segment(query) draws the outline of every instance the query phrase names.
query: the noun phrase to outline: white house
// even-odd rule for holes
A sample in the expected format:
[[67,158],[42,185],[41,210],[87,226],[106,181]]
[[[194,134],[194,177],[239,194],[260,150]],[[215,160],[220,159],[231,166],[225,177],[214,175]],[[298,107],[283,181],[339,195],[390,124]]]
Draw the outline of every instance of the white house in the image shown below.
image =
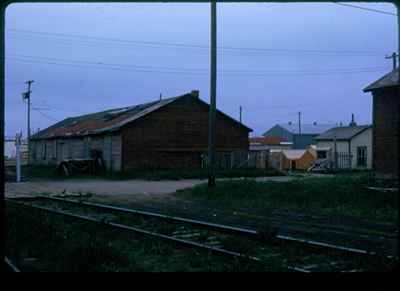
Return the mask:
[[[16,157],[16,150],[15,139],[10,138],[6,138],[4,142],[4,151],[5,165],[15,165]],[[22,165],[27,163],[28,151],[27,141],[22,139],[22,143],[20,149],[21,157],[21,161]]]
[[353,120],[349,126],[333,128],[323,133],[315,138],[316,142],[317,162],[320,162],[324,160],[331,160],[333,165],[335,158],[334,152],[336,147],[337,159],[337,166],[342,169],[346,168],[353,169],[372,169],[372,125],[367,125],[357,126]]

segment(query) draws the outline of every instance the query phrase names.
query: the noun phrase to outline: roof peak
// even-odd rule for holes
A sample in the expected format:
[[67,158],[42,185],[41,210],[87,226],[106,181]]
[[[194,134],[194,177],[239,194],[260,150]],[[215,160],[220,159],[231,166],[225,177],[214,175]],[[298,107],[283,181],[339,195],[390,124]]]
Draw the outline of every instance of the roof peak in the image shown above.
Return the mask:
[[[108,132],[117,131],[123,126],[157,110],[174,102],[182,98],[190,98],[190,100],[195,100],[208,106],[210,105],[199,98],[199,92],[195,90],[179,96],[128,106],[105,110],[98,112],[73,117],[69,117],[64,119],[37,133],[30,138],[35,139],[42,139],[67,136],[81,136],[98,134]],[[221,111],[217,110],[218,113],[224,115],[249,131],[253,131],[251,129]]]
[[394,87],[400,86],[400,67],[398,67],[385,75],[362,90],[365,92],[368,92],[383,88]]

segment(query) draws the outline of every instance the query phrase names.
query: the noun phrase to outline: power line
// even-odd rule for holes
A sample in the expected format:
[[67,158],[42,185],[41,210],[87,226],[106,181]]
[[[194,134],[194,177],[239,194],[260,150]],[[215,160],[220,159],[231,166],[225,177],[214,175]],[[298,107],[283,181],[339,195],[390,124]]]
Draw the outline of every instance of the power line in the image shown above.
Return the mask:
[[[35,56],[17,55],[17,57],[6,57],[6,59],[24,62],[47,64],[62,66],[68,66],[80,68],[87,68],[111,70],[137,72],[160,73],[175,74],[198,75],[203,75],[208,76],[208,69],[204,68],[190,68],[164,67],[140,66],[137,65],[115,64],[99,62],[94,62],[79,60],[74,60],[58,58],[54,58]],[[218,73],[231,76],[236,75],[263,76],[272,74],[277,75],[303,75],[344,74],[371,72],[381,71],[387,69],[387,66],[377,66],[373,67],[353,68],[345,68],[327,69],[318,71],[314,70],[220,70]]]
[[[9,28],[8,31],[49,37],[64,38],[66,40],[65,38],[79,39],[79,41],[88,43],[88,40],[105,42],[109,42],[120,45],[122,44],[137,45],[147,45],[159,47],[173,47],[186,48],[205,49],[209,50],[209,46],[196,44],[182,43],[160,42],[151,41],[133,40],[98,37],[86,35],[68,34],[63,33],[43,32],[29,30]],[[219,46],[218,50],[236,51],[258,52],[300,53],[313,54],[326,54],[330,55],[334,54],[347,55],[356,55],[365,54],[371,56],[383,55],[382,53],[374,51],[358,50],[323,50],[301,49],[275,48],[245,47],[223,46]]]
[[335,4],[349,7],[363,10],[373,12],[389,15],[393,16],[397,16],[397,14],[395,13],[388,12],[376,9],[368,8],[355,5],[342,3],[334,2],[333,3]]
[[[182,72],[167,71],[145,70],[139,70],[127,69],[111,67],[87,66],[63,63],[29,60],[14,58],[13,57],[12,61],[16,61],[26,63],[34,63],[54,65],[64,67],[71,67],[83,69],[91,69],[110,70],[128,72],[154,73],[169,74],[175,74],[189,76],[197,76],[208,77],[208,74],[204,73]],[[340,71],[328,72],[311,72],[297,73],[299,72],[284,73],[274,72],[254,74],[223,74],[223,76],[235,77],[240,77],[249,76],[253,77],[274,76],[278,77],[279,76],[305,76],[328,75],[341,74],[339,75],[364,73],[381,72],[387,70],[386,66],[379,69],[375,68],[366,70]],[[217,72],[220,74],[222,72]]]
[[58,121],[57,119],[50,116],[44,113],[40,110],[37,108],[31,108],[34,110],[38,112],[43,116],[48,119],[54,121]]
[[[311,52],[301,54],[301,52],[297,52],[293,50],[294,51],[272,51],[268,52],[260,51],[249,51],[245,52],[241,51],[217,51],[218,55],[222,55],[225,57],[269,57],[276,54],[294,57],[299,58],[299,53],[303,57],[328,57],[332,58],[337,57],[341,58],[344,57],[355,57],[359,58],[372,57],[377,57],[381,58],[384,54],[383,52],[364,52],[358,53],[354,52],[343,54]],[[116,48],[121,49],[125,49],[131,51],[133,47],[138,47],[135,45],[122,45],[110,43],[101,43],[89,41],[56,39],[51,41],[51,45],[63,45],[75,47],[77,45],[82,45],[86,47],[94,48],[99,49],[112,49]],[[191,50],[189,53],[204,56],[208,56],[209,51],[203,50]],[[170,49],[171,47],[166,48],[157,46],[145,46],[147,50],[148,48],[161,49]],[[174,50],[171,52],[177,53],[181,56],[180,52]],[[16,36],[7,36],[7,40]],[[38,37],[36,36],[24,36],[27,37]],[[31,40],[29,39],[23,38],[23,40]]]

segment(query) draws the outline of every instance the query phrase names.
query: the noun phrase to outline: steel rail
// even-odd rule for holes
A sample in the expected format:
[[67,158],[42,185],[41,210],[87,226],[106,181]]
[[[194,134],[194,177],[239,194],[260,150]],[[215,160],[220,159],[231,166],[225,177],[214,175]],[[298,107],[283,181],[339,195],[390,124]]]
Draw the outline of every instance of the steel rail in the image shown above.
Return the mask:
[[[294,214],[275,213],[268,216],[264,215],[247,213],[246,210],[240,210],[235,212],[237,216],[245,215],[249,215],[266,220],[271,226],[273,228],[276,224],[281,225],[283,220],[287,224],[292,224],[301,227],[308,227],[346,234],[350,234],[352,235],[356,234],[360,236],[370,237],[374,236],[377,237],[381,237],[389,239],[396,239],[397,237],[396,230],[394,226],[393,235],[391,232],[384,230],[376,230],[373,228],[374,224],[370,226],[359,227],[359,226],[354,227],[352,226],[348,227],[341,224],[335,225],[328,224],[321,222],[308,222],[303,220],[308,219],[314,220],[317,219],[325,219],[328,217],[326,215],[322,216]],[[221,209],[213,208],[207,208],[207,210],[217,211],[223,214],[225,213]],[[378,228],[379,227],[392,227],[392,225],[386,224],[376,224]],[[241,229],[250,230],[245,228],[241,227],[233,227]],[[372,230],[374,231],[374,233],[368,232]]]
[[[122,224],[110,222],[106,220],[94,218],[77,214],[68,213],[68,212],[60,210],[56,210],[51,208],[40,206],[35,205],[31,205],[21,202],[14,201],[17,199],[6,199],[6,201],[11,202],[15,204],[42,210],[52,213],[74,218],[77,219],[97,223],[106,226],[110,226],[118,229],[123,230],[134,232],[156,238],[165,240],[180,244],[184,246],[189,246],[207,250],[213,252],[221,254],[230,256],[237,257],[259,263],[264,263],[261,259],[253,256],[249,256],[238,252],[231,251],[216,247],[209,246],[205,244],[195,242],[177,238],[171,236],[165,235],[158,233],[145,230],[140,228],[129,226]],[[289,267],[288,269],[293,269],[293,267]]]
[[242,234],[251,235],[259,235],[259,232],[255,230],[238,227],[231,226],[197,220],[184,218],[183,217],[171,216],[153,212],[139,210],[113,206],[95,203],[89,202],[79,201],[68,199],[52,197],[43,196],[39,195],[40,196],[32,197],[32,199],[38,198],[41,199],[45,199],[58,201],[71,203],[84,205],[98,208],[103,209],[116,211],[126,213],[151,217],[170,220],[173,221],[186,223],[198,226],[201,226],[215,229],[216,230],[221,230],[234,232],[238,232]]
[[8,257],[7,259],[7,256],[4,257],[5,263],[12,272],[21,272],[12,262]]
[[[220,231],[226,231],[244,235],[250,235],[258,239],[262,236],[262,232],[252,229],[242,228],[213,223],[173,216],[164,215],[162,214],[145,211],[124,208],[95,203],[59,198],[43,196],[37,196],[27,199],[35,199],[35,198],[51,200],[62,202],[66,202],[78,205],[83,205],[103,209],[111,210],[126,213],[146,216],[170,220],[173,221],[188,223],[192,225],[211,228]],[[377,256],[389,259],[396,259],[398,256],[383,255],[376,252],[334,244],[313,240],[300,238],[292,236],[275,234],[275,238],[285,241],[295,242],[315,247],[326,248],[359,255]]]
[[[247,260],[265,265],[266,262],[259,258],[224,249],[220,247],[216,247],[183,239],[154,232],[122,224],[112,222],[102,219],[98,219],[71,213],[64,211],[42,206],[34,205],[18,201],[19,200],[26,200],[26,199],[5,199],[23,207],[29,207],[38,209],[53,213],[96,223],[106,226],[110,226],[118,229],[135,232],[141,234],[169,241],[186,246],[209,250],[209,251],[225,255],[242,258]],[[315,272],[303,267],[284,264],[284,268],[290,271],[309,273]],[[70,202],[63,199],[58,199],[57,197],[56,202]],[[72,201],[76,206],[83,206],[80,202]],[[317,266],[323,266],[323,263],[315,264]],[[317,244],[317,246],[322,246],[327,247],[327,245]],[[29,200],[35,200],[35,198],[34,197],[27,199]],[[341,272],[346,272],[346,270],[342,270]],[[284,239],[288,237],[281,237]]]

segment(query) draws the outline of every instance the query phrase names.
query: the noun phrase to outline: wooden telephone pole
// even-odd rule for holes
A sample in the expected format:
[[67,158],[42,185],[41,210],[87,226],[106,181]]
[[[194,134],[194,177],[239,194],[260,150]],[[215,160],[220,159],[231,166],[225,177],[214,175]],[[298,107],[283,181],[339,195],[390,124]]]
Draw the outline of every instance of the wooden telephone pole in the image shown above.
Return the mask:
[[211,0],[210,18],[211,22],[210,29],[211,36],[210,65],[210,99],[209,122],[209,134],[208,157],[208,187],[215,187],[215,139],[216,133],[215,128],[216,110],[216,106],[217,66],[217,48],[216,44],[217,40],[217,19],[216,21],[217,13],[217,5],[216,0]]
[[301,134],[301,112],[298,112],[298,120],[299,134]]
[[392,59],[393,61],[393,69],[394,71],[397,67],[397,59],[399,56],[400,55],[394,52],[392,55],[384,57],[387,59]]
[[28,156],[28,166],[30,163],[30,152],[31,154],[30,145],[30,137],[31,133],[30,122],[30,107],[31,103],[30,99],[31,91],[31,85],[34,81],[32,80],[30,80],[25,83],[28,85],[28,89],[27,92],[22,93],[24,101],[26,98],[27,102],[27,138]]

